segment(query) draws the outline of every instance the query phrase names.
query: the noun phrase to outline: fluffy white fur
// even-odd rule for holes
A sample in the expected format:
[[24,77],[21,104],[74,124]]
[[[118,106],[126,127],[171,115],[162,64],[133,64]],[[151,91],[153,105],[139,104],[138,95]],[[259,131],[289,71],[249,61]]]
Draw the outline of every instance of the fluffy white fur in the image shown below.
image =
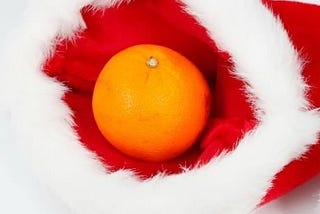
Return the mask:
[[[306,3],[311,4],[320,5],[320,0],[283,0],[286,1],[290,1],[295,2]],[[279,0],[273,0],[276,1],[281,1]]]
[[244,137],[235,151],[217,158],[201,168],[191,170],[179,175],[165,176],[158,176],[142,183],[130,171],[119,171],[115,173],[108,173],[95,155],[83,147],[72,127],[72,113],[69,108],[61,99],[66,88],[59,83],[45,76],[41,71],[41,65],[51,52],[57,35],[72,38],[75,31],[85,27],[79,11],[84,5],[113,6],[121,1],[61,0],[51,1],[34,0],[29,10],[24,24],[10,45],[10,50],[2,61],[1,82],[1,96],[6,104],[1,107],[10,109],[13,128],[18,141],[30,157],[34,170],[42,181],[46,183],[76,214],[125,214],[130,213],[153,214],[195,214],[230,213],[243,214],[250,213],[255,208],[270,186],[274,175],[288,163],[303,154],[317,140],[317,134],[320,129],[320,119],[318,112],[309,110],[308,103],[304,96],[306,87],[301,76],[301,62],[280,22],[257,0],[183,0],[187,6],[186,10],[197,17],[200,23],[206,27],[221,49],[226,50],[231,54],[236,65],[234,73],[248,84],[248,93],[257,110],[256,114],[260,121],[258,127]]

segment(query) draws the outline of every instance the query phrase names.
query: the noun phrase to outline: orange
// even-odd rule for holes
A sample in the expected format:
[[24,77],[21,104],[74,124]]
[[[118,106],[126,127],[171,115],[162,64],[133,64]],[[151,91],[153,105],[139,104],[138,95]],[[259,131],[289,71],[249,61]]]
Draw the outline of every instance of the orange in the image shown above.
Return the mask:
[[94,117],[99,129],[106,139],[116,148],[129,156],[148,161],[164,161],[175,157],[184,152],[194,144],[205,125],[208,117],[210,106],[210,91],[205,79],[195,65],[178,53],[166,47],[145,44],[130,47],[113,56],[101,71],[95,85],[92,102]]

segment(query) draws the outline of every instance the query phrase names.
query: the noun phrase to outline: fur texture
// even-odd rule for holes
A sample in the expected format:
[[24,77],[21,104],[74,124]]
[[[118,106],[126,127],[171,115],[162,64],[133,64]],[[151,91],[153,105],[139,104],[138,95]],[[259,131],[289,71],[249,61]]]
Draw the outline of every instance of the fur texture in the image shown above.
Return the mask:
[[301,62],[281,24],[260,1],[252,0],[200,0],[184,0],[188,12],[198,17],[199,22],[206,27],[221,49],[226,50],[231,54],[236,65],[234,73],[246,82],[248,91],[260,122],[256,129],[246,135],[234,152],[223,155],[200,168],[187,171],[183,174],[164,177],[160,175],[141,183],[130,171],[121,171],[109,174],[95,156],[83,147],[72,127],[72,113],[68,107],[61,99],[66,89],[59,83],[45,76],[41,71],[41,65],[53,49],[58,34],[62,38],[73,37],[75,31],[85,27],[79,11],[85,5],[113,6],[121,1],[58,0],[54,1],[41,1],[34,0],[28,12],[28,16],[19,34],[3,62],[1,95],[6,105],[1,107],[11,110],[12,125],[17,140],[30,156],[34,170],[43,181],[78,214],[97,214],[152,213],[159,214],[170,213],[174,214],[249,213],[255,208],[270,186],[273,178],[286,164],[302,155],[317,140],[317,134],[320,129],[320,118],[318,112],[310,109],[304,95],[306,87],[301,76]]

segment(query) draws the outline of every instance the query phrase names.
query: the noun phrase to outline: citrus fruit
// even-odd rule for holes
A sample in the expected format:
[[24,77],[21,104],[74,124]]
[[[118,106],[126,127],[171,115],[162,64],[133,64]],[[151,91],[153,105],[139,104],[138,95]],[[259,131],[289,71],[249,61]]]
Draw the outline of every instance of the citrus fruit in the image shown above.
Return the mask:
[[92,104],[94,117],[99,130],[110,143],[119,150],[132,157],[148,161],[164,161],[175,157],[186,151],[194,144],[205,125],[208,117],[210,106],[210,91],[207,82],[198,69],[187,58],[168,48],[156,45],[143,44],[130,47],[113,56],[104,67],[98,77],[94,90]]

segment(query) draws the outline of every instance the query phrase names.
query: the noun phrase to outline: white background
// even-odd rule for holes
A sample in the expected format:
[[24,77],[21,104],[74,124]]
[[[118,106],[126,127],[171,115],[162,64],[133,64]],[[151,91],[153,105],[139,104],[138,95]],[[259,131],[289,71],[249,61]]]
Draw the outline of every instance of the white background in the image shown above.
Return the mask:
[[[8,115],[4,114],[0,111],[0,214],[65,214],[69,213],[67,209],[62,202],[53,196],[45,187],[38,183],[36,178],[32,174],[26,161],[23,157],[23,152],[12,142],[9,128],[8,127]],[[320,175],[310,182],[292,192],[286,196],[268,205],[257,211],[257,214],[315,214],[320,212],[317,201],[320,198],[318,194],[320,191]],[[22,13],[26,6],[26,0],[15,0],[7,1],[1,0],[0,15],[0,51],[4,44],[5,34],[19,24],[22,19]],[[320,2],[319,0],[308,0],[315,2]],[[0,104],[1,106],[1,97]]]

